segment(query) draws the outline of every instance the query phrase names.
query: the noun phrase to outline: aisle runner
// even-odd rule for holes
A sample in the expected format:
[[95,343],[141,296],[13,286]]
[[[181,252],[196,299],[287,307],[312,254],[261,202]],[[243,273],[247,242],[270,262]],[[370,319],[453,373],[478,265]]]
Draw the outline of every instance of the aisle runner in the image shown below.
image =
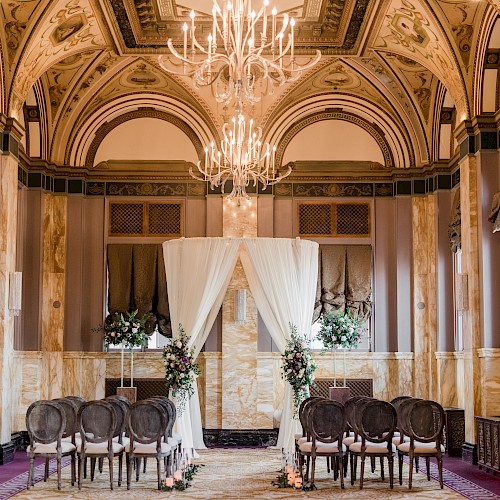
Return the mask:
[[[5,500],[26,489],[28,478],[28,472],[25,472],[7,481],[0,484],[0,500]],[[45,463],[34,467],[35,475],[35,483],[43,481],[45,469]],[[52,475],[57,471],[57,465],[56,460],[51,460],[49,463],[49,474]],[[70,457],[64,457],[61,462],[63,467],[65,467],[71,463]],[[49,478],[49,481],[53,481],[54,478]],[[64,468],[62,474],[64,476]],[[26,460],[28,462],[27,457]]]
[[[156,467],[153,460],[148,460],[148,469],[146,475],[142,474],[138,483],[133,479],[130,492],[126,490],[125,483],[119,489],[115,483],[115,491],[109,491],[109,478],[106,465],[102,474],[96,474],[96,480],[92,484],[89,478],[83,481],[82,490],[70,487],[70,467],[63,469],[62,491],[58,493],[56,476],[52,475],[47,483],[38,482],[34,488],[15,495],[15,500],[62,499],[107,500],[112,498],[143,499],[173,498],[186,500],[223,498],[236,500],[255,499],[283,499],[306,498],[331,499],[333,495],[338,495],[343,499],[377,498],[377,500],[388,499],[427,499],[436,498],[447,500],[464,498],[456,493],[458,492],[470,499],[492,500],[496,497],[487,491],[460,478],[454,474],[446,471],[445,476],[454,490],[446,488],[440,491],[438,482],[434,480],[428,481],[423,473],[414,474],[414,486],[412,491],[408,491],[408,465],[404,465],[403,486],[399,486],[396,478],[394,490],[389,489],[388,480],[380,481],[379,473],[371,474],[369,466],[364,489],[360,491],[358,482],[353,486],[346,479],[346,489],[341,492],[339,483],[326,474],[325,459],[318,459],[316,484],[319,490],[308,492],[294,491],[290,489],[279,489],[270,485],[279,473],[281,462],[279,454],[276,450],[260,449],[211,449],[200,452],[200,458],[195,462],[206,465],[195,476],[189,489],[182,492],[167,493],[156,490]],[[25,487],[27,475],[22,474],[11,481],[21,478],[21,487]],[[43,477],[43,466],[39,466],[38,478]],[[433,466],[433,476],[436,471]]]

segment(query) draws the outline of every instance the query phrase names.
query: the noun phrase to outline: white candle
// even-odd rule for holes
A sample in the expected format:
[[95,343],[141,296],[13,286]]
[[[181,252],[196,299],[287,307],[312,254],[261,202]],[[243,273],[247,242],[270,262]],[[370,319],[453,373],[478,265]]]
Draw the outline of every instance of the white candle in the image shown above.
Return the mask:
[[269,4],[269,0],[264,0],[263,17],[263,30],[262,35],[264,39],[267,37],[267,15],[266,8]]
[[302,479],[301,477],[297,477],[295,478],[295,482],[294,484],[295,488],[300,489],[302,486]]
[[272,12],[272,49],[274,49],[275,45],[275,41],[276,23],[276,19],[277,11],[276,7],[273,7]]
[[217,24],[216,9],[215,7],[212,9],[213,21],[212,35],[214,46],[214,51],[215,53],[216,41],[216,26]]
[[165,479],[165,486],[169,487],[173,487],[174,483],[174,479],[170,477],[169,477]]
[[294,56],[294,32],[295,20],[293,17],[290,22],[291,28],[291,57],[293,60]]
[[190,14],[191,22],[191,28],[192,48],[192,57],[194,57],[195,47],[195,13],[193,9]]
[[183,480],[182,479],[182,471],[180,470],[178,470],[174,472],[173,479],[177,481]]

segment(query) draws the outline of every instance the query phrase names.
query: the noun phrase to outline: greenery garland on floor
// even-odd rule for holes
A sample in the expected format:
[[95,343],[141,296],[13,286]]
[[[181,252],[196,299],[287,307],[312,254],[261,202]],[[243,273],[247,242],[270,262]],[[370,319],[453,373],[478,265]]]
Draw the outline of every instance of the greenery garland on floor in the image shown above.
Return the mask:
[[168,486],[165,481],[161,483],[160,487],[162,491],[170,492],[175,490],[179,491],[183,491],[190,487],[191,487],[191,482],[196,474],[197,474],[200,468],[205,466],[202,464],[190,464],[184,469],[183,474],[183,479],[178,480],[174,480],[172,486]]

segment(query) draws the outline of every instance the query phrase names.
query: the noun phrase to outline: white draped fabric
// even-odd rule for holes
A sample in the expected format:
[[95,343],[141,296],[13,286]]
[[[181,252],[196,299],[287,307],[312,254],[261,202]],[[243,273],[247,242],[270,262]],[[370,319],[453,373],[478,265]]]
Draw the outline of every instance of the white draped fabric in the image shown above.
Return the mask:
[[[216,238],[183,238],[162,243],[166,274],[170,313],[174,339],[178,334],[179,323],[190,337],[190,347],[195,346],[195,357],[199,354],[200,350],[204,344],[220,308],[236,263],[239,240]],[[176,423],[176,431],[183,436],[183,446],[188,450],[195,448],[204,448],[198,391],[195,383],[195,393]]]
[[[311,325],[317,284],[318,262],[318,244],[307,240],[275,239],[262,238],[243,240],[247,252],[240,255],[253,297],[264,322],[279,350],[283,352],[290,337],[290,324],[295,325],[299,333],[309,340],[311,333]],[[293,418],[293,394],[291,386],[287,383],[285,387],[285,394],[277,446],[280,448],[293,449],[295,433],[299,432],[299,421]]]
[[[184,238],[163,243],[163,247],[171,319],[175,339],[179,323],[190,336],[190,346],[196,346],[196,356],[204,344],[221,306],[239,254],[258,309],[276,345],[282,353],[290,336],[290,324],[295,325],[300,333],[309,339],[316,291],[318,267],[318,244],[307,240],[266,238],[247,239],[217,238]],[[204,448],[198,393],[195,385],[195,393],[176,424],[176,430],[182,434],[184,448]],[[298,422],[293,419],[293,396],[290,384],[286,385],[278,444],[282,448],[292,449],[294,445],[294,436]],[[242,242],[246,251],[237,252]]]

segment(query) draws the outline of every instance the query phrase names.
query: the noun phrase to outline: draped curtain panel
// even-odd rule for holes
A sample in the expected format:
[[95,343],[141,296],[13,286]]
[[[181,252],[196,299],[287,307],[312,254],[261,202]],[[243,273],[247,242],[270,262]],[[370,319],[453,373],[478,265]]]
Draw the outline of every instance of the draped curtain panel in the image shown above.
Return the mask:
[[153,332],[157,324],[159,332],[165,336],[170,336],[171,332],[169,310],[162,250],[161,245],[151,244],[108,244],[108,253],[109,293],[108,307],[110,314],[121,313],[137,309],[140,316],[146,315],[146,328],[149,334]]
[[[318,271],[318,244],[309,240],[288,239],[258,238],[242,240],[246,252],[242,252],[240,256],[251,291],[260,314],[277,347],[283,353],[290,336],[290,324],[296,326],[299,333],[309,341],[311,337],[311,328]],[[299,421],[294,419],[293,392],[290,384],[286,383],[277,447],[289,450],[294,450],[294,435],[300,431]]]
[[317,321],[321,314],[332,311],[334,312],[350,310],[353,315],[358,316],[363,320],[367,320],[371,316],[372,306],[371,296],[372,292],[372,245],[320,245],[319,254],[319,264],[318,281],[316,291],[316,301],[314,309],[313,322]]
[[[184,330],[190,336],[189,345],[195,348],[195,357],[198,355],[206,340],[219,311],[236,264],[240,241],[236,239],[210,238],[182,238],[163,243],[163,249],[171,317],[173,326],[173,337],[178,336],[178,325],[182,324]],[[184,410],[176,420],[176,431],[182,435],[184,445],[187,450],[204,448],[202,425],[198,391],[195,383],[195,392]]]

